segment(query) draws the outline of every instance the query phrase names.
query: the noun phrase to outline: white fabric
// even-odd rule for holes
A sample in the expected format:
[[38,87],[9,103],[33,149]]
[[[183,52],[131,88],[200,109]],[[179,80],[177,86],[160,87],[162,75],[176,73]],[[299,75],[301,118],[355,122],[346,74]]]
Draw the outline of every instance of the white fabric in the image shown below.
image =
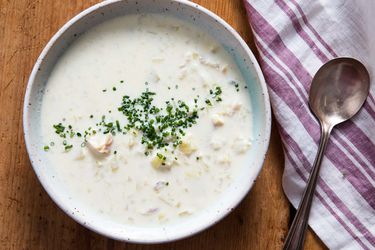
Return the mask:
[[[363,62],[370,72],[371,80],[375,69],[375,1],[371,0],[350,1],[346,0],[318,0],[314,1],[300,0],[245,0],[245,5],[260,55],[260,62],[269,88],[272,107],[279,126],[285,152],[285,170],[283,180],[283,188],[288,198],[295,207],[297,207],[306,184],[310,169],[316,155],[320,133],[319,124],[308,109],[308,90],[313,76],[323,63],[337,56],[352,56]],[[316,194],[310,216],[309,224],[326,245],[331,249],[375,249],[375,87],[373,81],[370,88],[370,95],[360,113],[347,123],[337,127],[333,133],[322,166]]]

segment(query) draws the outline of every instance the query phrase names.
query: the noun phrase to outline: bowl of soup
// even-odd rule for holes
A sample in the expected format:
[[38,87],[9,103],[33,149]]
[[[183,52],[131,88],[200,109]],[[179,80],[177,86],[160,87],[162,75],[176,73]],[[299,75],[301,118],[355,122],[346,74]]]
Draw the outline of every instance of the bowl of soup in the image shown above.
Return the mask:
[[188,1],[169,0],[147,1],[117,1],[102,2],[80,13],[61,28],[48,43],[37,60],[30,77],[25,96],[23,119],[26,145],[34,171],[46,191],[61,209],[79,223],[99,233],[118,240],[147,243],[167,242],[192,235],[216,223],[232,210],[248,193],[261,169],[269,142],[271,118],[267,89],[260,69],[252,52],[237,33],[219,17],[200,6]]

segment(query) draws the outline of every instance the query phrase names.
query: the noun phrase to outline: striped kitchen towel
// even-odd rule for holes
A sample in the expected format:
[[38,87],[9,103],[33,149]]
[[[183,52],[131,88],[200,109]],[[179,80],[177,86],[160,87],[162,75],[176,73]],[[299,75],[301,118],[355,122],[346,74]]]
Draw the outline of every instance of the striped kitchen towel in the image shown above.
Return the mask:
[[[330,59],[340,56],[352,56],[363,62],[369,70],[372,77],[375,67],[375,20],[372,16],[375,11],[375,0],[359,0],[355,1],[343,0],[332,1],[328,0],[245,0],[245,5],[258,49],[260,57],[260,62],[269,89],[273,110],[284,146],[285,158],[285,170],[283,180],[283,188],[288,198],[295,207],[297,207],[308,178],[311,167],[316,155],[320,133],[319,124],[310,111],[308,105],[308,93],[312,78],[321,65]],[[352,119],[336,127],[330,139],[323,163],[310,217],[309,225],[330,249],[375,249],[375,87],[372,81],[370,95],[360,112]]]

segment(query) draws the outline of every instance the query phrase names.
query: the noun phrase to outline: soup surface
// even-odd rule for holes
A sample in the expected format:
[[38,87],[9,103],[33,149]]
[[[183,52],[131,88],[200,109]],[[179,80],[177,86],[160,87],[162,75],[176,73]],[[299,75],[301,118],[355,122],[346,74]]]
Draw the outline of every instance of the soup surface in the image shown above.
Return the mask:
[[185,220],[220,200],[220,196],[248,164],[247,159],[251,150],[252,128],[250,99],[244,79],[232,58],[218,42],[197,27],[178,19],[155,14],[123,16],[107,21],[91,29],[79,37],[60,58],[49,77],[44,94],[41,113],[44,150],[51,167],[55,168],[73,202],[77,201],[101,216],[122,223],[140,226],[153,226]]

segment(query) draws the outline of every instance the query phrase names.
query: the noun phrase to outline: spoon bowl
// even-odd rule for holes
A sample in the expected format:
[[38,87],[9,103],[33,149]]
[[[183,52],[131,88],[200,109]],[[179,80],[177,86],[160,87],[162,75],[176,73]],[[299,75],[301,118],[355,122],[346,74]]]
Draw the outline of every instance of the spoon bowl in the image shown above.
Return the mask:
[[355,59],[351,58],[336,58],[323,65],[317,72],[312,82],[309,95],[309,104],[312,111],[320,122],[321,128],[321,137],[317,155],[312,168],[308,182],[289,232],[284,245],[284,250],[298,250],[303,249],[304,240],[308,222],[309,215],[321,164],[331,131],[334,126],[351,118],[358,112],[364,103],[369,93],[370,79],[368,72],[362,63]]
[[309,95],[309,99],[310,107],[313,112],[320,121],[328,122],[330,124],[335,125],[349,119],[357,113],[365,101],[369,91],[370,79],[368,72],[362,63],[352,58],[336,58],[323,65],[318,71],[313,79]]

